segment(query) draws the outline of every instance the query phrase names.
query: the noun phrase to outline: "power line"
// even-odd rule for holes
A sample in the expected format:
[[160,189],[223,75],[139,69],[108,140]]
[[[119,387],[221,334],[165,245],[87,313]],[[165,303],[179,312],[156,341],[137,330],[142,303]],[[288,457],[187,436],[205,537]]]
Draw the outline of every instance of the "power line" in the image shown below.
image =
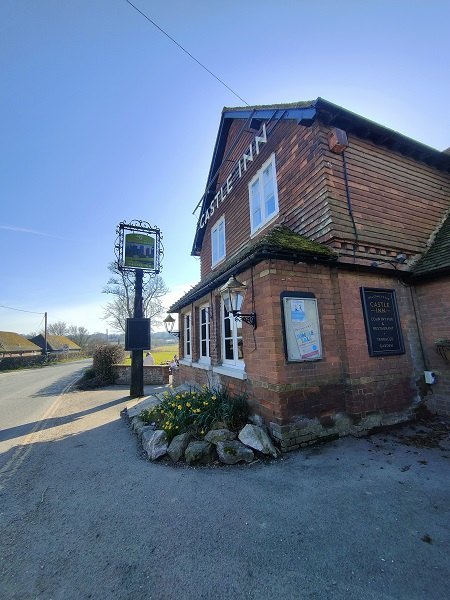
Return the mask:
[[199,65],[230,91],[245,104],[248,106],[250,105],[225,83],[210,70],[191,54],[173,38],[165,31],[160,27],[144,13],[138,8],[128,0],[124,0],[159,30]]
[[4,308],[7,309],[12,310],[29,313],[34,314],[44,315],[45,313],[33,311],[31,311],[20,309],[10,307],[2,305],[0,305],[0,308]]

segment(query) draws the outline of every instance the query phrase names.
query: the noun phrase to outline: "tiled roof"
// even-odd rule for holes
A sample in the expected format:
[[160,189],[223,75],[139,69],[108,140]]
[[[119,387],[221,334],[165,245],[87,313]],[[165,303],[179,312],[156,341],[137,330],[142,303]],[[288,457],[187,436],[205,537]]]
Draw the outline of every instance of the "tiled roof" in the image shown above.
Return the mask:
[[251,244],[247,246],[224,263],[220,269],[211,272],[200,282],[169,308],[169,312],[176,312],[225,282],[231,273],[236,275],[246,269],[250,265],[275,256],[281,259],[294,260],[299,262],[336,261],[338,256],[336,252],[327,246],[310,240],[303,236],[281,225],[277,225]]
[[449,214],[437,233],[433,242],[428,250],[419,260],[413,269],[413,276],[425,276],[436,275],[450,270],[450,216]]
[[[47,335],[47,349],[50,351],[60,351],[64,350],[67,345],[69,350],[80,350],[81,348],[76,344],[68,338],[64,336],[51,335]],[[39,345],[42,349],[45,343],[44,336],[41,334],[31,339],[32,341]]]
[[12,352],[16,353],[21,352],[40,352],[41,348],[24,337],[16,333],[12,332],[0,332],[0,352]]

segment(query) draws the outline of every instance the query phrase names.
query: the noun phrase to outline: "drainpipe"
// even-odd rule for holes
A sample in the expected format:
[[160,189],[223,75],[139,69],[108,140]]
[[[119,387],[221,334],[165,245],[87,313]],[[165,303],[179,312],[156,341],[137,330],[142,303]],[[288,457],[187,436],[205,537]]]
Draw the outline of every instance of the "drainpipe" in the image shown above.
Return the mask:
[[[346,132],[337,128],[333,128],[327,135],[330,151],[336,154],[341,154],[342,156],[343,167],[347,201],[349,215],[352,222],[354,232],[356,245],[358,244],[359,238],[353,213],[350,193],[346,161],[345,152],[348,146],[348,141]],[[355,256],[355,244],[353,252]]]
[[[356,244],[358,244],[359,239],[355,221],[353,213],[349,187],[347,170],[345,154],[345,149],[342,153],[343,164],[344,176],[346,188],[346,194],[347,198],[348,210],[353,226],[355,237]],[[355,249],[354,252],[355,254]]]

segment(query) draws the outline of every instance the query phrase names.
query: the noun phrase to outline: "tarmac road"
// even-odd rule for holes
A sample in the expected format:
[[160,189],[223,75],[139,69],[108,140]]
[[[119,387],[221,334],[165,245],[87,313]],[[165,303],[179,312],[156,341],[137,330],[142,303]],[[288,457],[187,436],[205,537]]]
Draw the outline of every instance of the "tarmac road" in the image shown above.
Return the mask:
[[126,419],[119,415],[124,408],[133,405],[126,388],[112,387],[93,392],[71,392],[65,395],[50,423],[39,431],[26,459],[0,490],[0,599],[5,600],[145,600],[335,599],[358,600],[441,600],[450,597],[450,451],[402,445],[393,435],[382,434],[362,439],[348,438],[250,465],[203,468],[174,467],[146,461]]

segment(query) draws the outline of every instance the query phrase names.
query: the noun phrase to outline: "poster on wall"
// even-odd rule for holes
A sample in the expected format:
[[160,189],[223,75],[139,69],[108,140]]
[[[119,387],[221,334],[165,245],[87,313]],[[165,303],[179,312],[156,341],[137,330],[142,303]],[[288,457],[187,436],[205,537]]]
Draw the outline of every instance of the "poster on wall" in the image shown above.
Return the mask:
[[370,288],[360,287],[369,356],[383,356],[401,354],[405,353],[404,345],[396,298],[395,290],[380,288]]
[[317,302],[314,294],[306,292],[282,292],[281,299],[285,348],[285,356],[288,361],[304,361],[322,359],[322,351]]

